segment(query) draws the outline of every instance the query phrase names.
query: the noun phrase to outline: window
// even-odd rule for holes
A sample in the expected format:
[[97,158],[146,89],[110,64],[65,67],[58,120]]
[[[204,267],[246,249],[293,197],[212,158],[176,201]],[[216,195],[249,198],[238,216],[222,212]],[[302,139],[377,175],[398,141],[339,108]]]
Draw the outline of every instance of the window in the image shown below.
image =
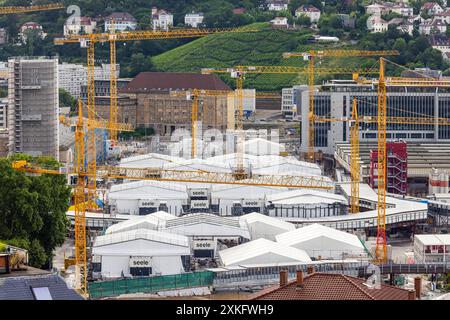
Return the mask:
[[48,288],[49,287],[32,287],[32,292],[35,299],[36,300],[53,300]]

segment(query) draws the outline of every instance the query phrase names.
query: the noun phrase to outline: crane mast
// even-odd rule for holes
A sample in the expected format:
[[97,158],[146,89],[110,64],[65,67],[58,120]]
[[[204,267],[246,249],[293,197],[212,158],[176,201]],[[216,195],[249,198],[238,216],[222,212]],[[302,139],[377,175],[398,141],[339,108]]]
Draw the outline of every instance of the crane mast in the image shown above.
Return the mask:
[[307,160],[311,162],[315,162],[315,136],[314,119],[315,115],[314,104],[314,79],[316,71],[315,68],[315,58],[332,57],[340,58],[349,57],[363,57],[378,56],[399,55],[399,52],[395,50],[386,50],[388,51],[380,50],[376,51],[362,50],[344,50],[338,49],[336,50],[311,50],[307,52],[297,53],[288,52],[283,54],[284,58],[295,57],[302,57],[306,60],[308,60],[308,83],[309,91],[308,120],[309,124],[308,133]]
[[376,260],[381,263],[387,261],[386,230],[386,93],[385,70],[385,60],[380,57],[380,69],[378,89],[378,139],[377,162],[377,180],[378,194],[377,217],[377,227],[376,250],[375,254],[376,256]]
[[359,157],[359,122],[357,110],[357,101],[354,97],[353,102],[352,119],[350,129],[351,153],[351,187],[350,208],[350,212],[354,214],[359,212],[359,202],[360,174]]

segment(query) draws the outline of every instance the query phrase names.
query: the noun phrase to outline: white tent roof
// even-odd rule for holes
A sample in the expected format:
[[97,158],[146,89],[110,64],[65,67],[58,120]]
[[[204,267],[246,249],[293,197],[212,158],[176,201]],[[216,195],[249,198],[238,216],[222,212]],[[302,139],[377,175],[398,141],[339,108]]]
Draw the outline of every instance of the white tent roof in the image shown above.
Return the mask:
[[418,235],[414,235],[415,239],[419,240],[423,245],[450,245],[450,235],[448,234],[422,234]]
[[149,198],[160,199],[174,199],[187,198],[187,188],[185,185],[169,182],[143,180],[141,181],[136,181],[112,186],[108,195],[110,199],[145,199]]
[[160,168],[168,164],[172,163],[176,163],[183,160],[182,158],[172,156],[154,153],[148,153],[150,154],[134,156],[122,159],[121,160],[119,166],[123,167],[144,168]]
[[220,258],[224,266],[247,264],[252,264],[266,262],[271,265],[274,265],[274,262],[281,265],[288,263],[296,262],[300,263],[305,262],[310,262],[311,260],[307,253],[302,250],[286,246],[285,245],[264,239],[258,239],[234,247],[219,251]]
[[187,237],[182,235],[179,235],[167,232],[144,229],[137,229],[121,232],[115,233],[99,236],[95,239],[94,247],[99,247],[123,242],[132,241],[140,239],[162,243],[186,247],[189,247],[189,241]]
[[280,187],[256,186],[234,185],[212,185],[211,198],[232,199],[264,199],[264,196],[274,194],[288,190],[288,188]]
[[334,241],[344,243],[351,246],[359,248],[365,250],[361,242],[357,236],[349,233],[331,228],[318,224],[313,224],[291,231],[276,236],[276,241],[289,246],[298,245],[316,238],[325,237]]
[[228,236],[233,237],[240,236],[249,239],[250,235],[246,224],[238,220],[207,213],[195,213],[176,218],[165,222],[165,229],[169,232],[194,236]]
[[343,204],[347,204],[347,200],[343,196],[327,192],[315,190],[305,189],[298,189],[294,190],[272,194],[267,196],[267,200],[275,204],[318,204],[316,203],[332,204],[338,202]]
[[241,221],[245,221],[249,226],[250,230],[251,226],[257,223],[261,223],[266,225],[287,231],[295,230],[295,225],[291,223],[272,217],[270,217],[260,213],[254,212],[242,216],[238,219]]
[[130,215],[128,220],[123,221],[115,224],[111,226],[106,230],[105,234],[109,234],[121,232],[130,230],[139,229],[157,230],[165,225],[165,221],[175,219],[178,217],[163,211],[159,211],[146,215],[142,216],[138,216]]
[[105,234],[113,234],[126,231],[139,229],[152,230],[157,230],[159,225],[161,224],[161,220],[151,215],[146,215],[144,216],[137,216],[129,219],[125,221],[117,223],[111,226],[106,230]]
[[244,144],[244,149],[247,153],[255,155],[279,155],[279,153],[285,151],[285,147],[283,144],[277,143],[266,139],[258,138],[247,140]]
[[178,218],[176,216],[171,214],[164,211],[158,211],[150,214],[149,215],[149,216],[162,220],[170,220]]

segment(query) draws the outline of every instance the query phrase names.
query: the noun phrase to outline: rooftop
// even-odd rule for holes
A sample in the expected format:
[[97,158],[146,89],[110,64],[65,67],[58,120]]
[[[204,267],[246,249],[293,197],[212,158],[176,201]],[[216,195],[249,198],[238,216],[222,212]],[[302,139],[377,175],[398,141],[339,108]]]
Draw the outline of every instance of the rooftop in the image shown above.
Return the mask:
[[136,22],[136,19],[130,14],[126,12],[113,12],[113,13],[106,17],[105,16],[105,21],[109,20],[113,20],[116,22],[120,21],[131,22]]
[[153,72],[140,72],[125,88],[121,89],[122,93],[143,93],[155,90],[161,90],[165,91],[174,90],[186,90],[195,89],[214,90],[231,91],[231,88],[222,81],[217,75],[213,74],[185,73]]
[[182,235],[167,232],[151,230],[147,229],[135,229],[121,232],[98,236],[95,240],[94,246],[97,248],[103,246],[142,239],[145,240],[169,244],[185,247],[189,247],[189,243],[188,238]]
[[56,274],[50,274],[42,274],[22,276],[0,277],[0,301],[3,300],[83,300],[83,298],[74,290],[69,287],[62,277]]
[[311,262],[310,258],[306,252],[302,250],[294,248],[275,242],[261,238],[233,247],[219,251],[219,254],[222,262],[225,266],[245,264],[250,262],[253,263],[269,263],[275,261],[282,265],[286,263],[296,262],[300,263],[305,262]]
[[346,244],[363,250],[364,248],[360,240],[356,235],[345,232],[321,225],[316,223],[287,232],[276,236],[276,241],[286,245],[290,246],[298,244],[309,241],[313,239],[320,238],[325,238]]
[[424,245],[450,245],[450,234],[417,234],[413,236],[416,237],[414,238],[418,240]]
[[409,300],[411,296],[411,291],[392,286],[381,284],[381,289],[371,289],[365,284],[365,280],[358,278],[341,274],[321,273],[313,273],[309,275],[305,275],[302,287],[297,287],[297,280],[290,282],[284,286],[274,286],[263,290],[249,298],[253,300]]

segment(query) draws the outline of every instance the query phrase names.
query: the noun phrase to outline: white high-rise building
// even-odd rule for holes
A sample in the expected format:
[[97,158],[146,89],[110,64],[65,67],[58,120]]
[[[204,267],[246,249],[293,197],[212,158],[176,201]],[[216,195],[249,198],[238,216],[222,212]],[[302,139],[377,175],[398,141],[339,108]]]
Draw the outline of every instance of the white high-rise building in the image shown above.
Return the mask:
[[[67,91],[75,98],[80,97],[81,93],[81,87],[87,85],[87,69],[84,65],[78,64],[74,64],[62,63],[59,68],[59,83],[60,87]],[[110,80],[110,64],[103,64],[100,66],[96,66],[94,72],[94,76],[96,80]],[[118,63],[116,66],[116,77],[119,77],[120,70],[120,66]]]

